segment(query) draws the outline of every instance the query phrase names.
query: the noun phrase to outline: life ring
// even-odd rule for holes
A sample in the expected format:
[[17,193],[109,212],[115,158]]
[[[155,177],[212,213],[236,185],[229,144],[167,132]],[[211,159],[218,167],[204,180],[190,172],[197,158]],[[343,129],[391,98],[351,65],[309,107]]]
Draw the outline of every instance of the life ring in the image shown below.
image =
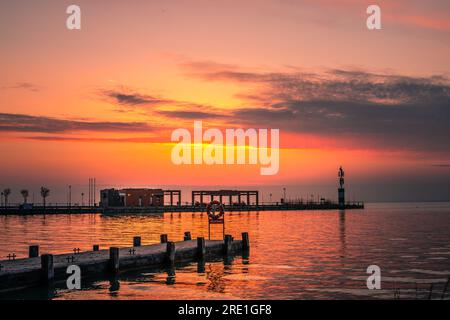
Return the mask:
[[[207,205],[207,211],[208,217],[212,220],[217,220],[224,216],[224,208],[223,204],[216,200],[211,202]],[[220,213],[216,214],[216,212],[217,211]]]

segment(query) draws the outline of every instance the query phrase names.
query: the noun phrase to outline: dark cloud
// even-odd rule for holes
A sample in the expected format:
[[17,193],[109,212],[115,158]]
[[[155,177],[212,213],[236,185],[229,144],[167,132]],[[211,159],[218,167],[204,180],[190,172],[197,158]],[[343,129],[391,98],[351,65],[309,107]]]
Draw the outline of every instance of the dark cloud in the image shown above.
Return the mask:
[[450,113],[449,105],[438,103],[432,105],[424,104],[418,104],[382,105],[368,102],[366,103],[350,101],[321,101],[285,101],[285,107],[276,109],[249,108],[237,110],[235,114],[236,118],[251,126],[260,125],[272,128],[278,128],[293,132],[313,134],[335,137],[351,137],[366,141],[368,147],[374,144],[387,148],[395,147],[396,148],[450,151],[449,143],[450,135],[449,123]]
[[[236,70],[204,71],[198,69],[196,73],[191,71],[190,75],[193,75],[207,81],[224,81],[257,83],[265,86],[266,91],[259,92],[260,99],[272,98],[272,101],[278,99],[321,100],[370,101],[382,102],[386,104],[399,102],[433,100],[439,97],[450,97],[450,89],[447,78],[436,76],[425,78],[417,78],[395,75],[385,75],[370,73],[362,71],[330,70],[322,74],[303,73],[299,72],[293,73],[253,73]],[[241,93],[238,97],[256,97],[256,93]]]
[[[131,94],[121,89],[104,91],[102,93],[109,98],[113,98],[115,102],[119,104],[119,107],[113,110],[120,113],[126,113],[140,111],[148,115],[158,116],[162,116],[170,118],[186,119],[189,120],[215,118],[223,118],[227,116],[226,114],[211,106],[193,103],[192,102],[162,98],[157,98],[147,95],[135,93]],[[173,108],[170,110],[163,110],[167,106]]]
[[[256,72],[242,69],[236,66],[207,62],[193,62],[182,65],[187,75],[209,81],[225,81],[243,83],[249,83],[236,97],[244,102],[242,107],[225,111],[209,106],[133,93],[126,90],[105,91],[109,98],[113,98],[123,107],[141,108],[156,116],[189,120],[204,119],[221,119],[233,127],[237,125],[258,128],[278,128],[286,132],[305,134],[312,134],[334,138],[352,138],[341,140],[344,147],[377,147],[393,149],[404,149],[438,151],[450,151],[450,87],[449,80],[442,76],[420,77],[410,77],[393,74],[380,74],[357,70],[345,70],[341,69],[329,70],[319,73],[304,72],[292,68],[287,72]],[[164,110],[167,104],[173,110]],[[158,107],[147,109],[148,105]],[[360,145],[348,145],[354,142]]]
[[116,131],[131,132],[139,131],[143,132],[152,130],[146,123],[140,122],[117,122],[87,121],[60,119],[48,117],[19,114],[0,113],[0,131],[7,132],[28,132],[51,133],[64,133],[76,131],[93,131],[112,132]]
[[122,142],[129,143],[129,142],[136,143],[147,143],[158,142],[157,138],[151,137],[136,137],[114,138],[108,138],[86,137],[60,136],[26,136],[21,138],[29,140],[45,141],[66,142],[64,141],[83,142],[111,142],[118,143]]
[[123,107],[115,111],[120,112],[128,112],[136,110],[131,108],[136,108],[149,109],[146,107],[160,107],[169,106],[182,107],[188,109],[206,108],[210,108],[209,106],[178,100],[169,99],[160,97],[156,97],[149,95],[137,93],[129,93],[128,90],[118,89],[113,90],[108,90],[102,91],[102,95],[109,99],[113,99],[111,101]]
[[122,90],[108,90],[102,92],[107,98],[112,99],[114,103],[121,105],[130,106],[150,106],[166,104],[170,104],[174,103],[174,100],[162,99],[148,95],[142,95],[142,94],[126,92]]
[[277,128],[287,131],[334,137],[353,137],[363,141],[370,146],[376,145],[387,148],[395,148],[450,151],[450,87],[449,80],[443,76],[421,77],[408,77],[400,75],[371,73],[357,70],[331,70],[318,74],[297,72],[275,73],[254,73],[236,68],[229,69],[211,68],[197,68],[193,65],[188,69],[189,74],[208,81],[248,82],[252,89],[239,93],[238,97],[250,105],[233,111],[233,122],[249,126]]

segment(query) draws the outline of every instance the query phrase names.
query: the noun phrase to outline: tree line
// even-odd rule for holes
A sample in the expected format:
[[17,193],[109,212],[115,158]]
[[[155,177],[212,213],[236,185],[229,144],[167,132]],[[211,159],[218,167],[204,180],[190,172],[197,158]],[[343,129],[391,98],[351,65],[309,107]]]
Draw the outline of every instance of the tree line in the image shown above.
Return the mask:
[[[43,204],[45,208],[46,205],[46,199],[50,194],[50,189],[47,188],[42,186],[40,189],[40,194],[43,200]],[[7,206],[8,204],[8,200],[11,193],[11,189],[10,188],[6,188],[1,192],[2,202],[4,199],[4,205]],[[26,204],[29,196],[29,190],[26,189],[22,189],[21,191],[20,189],[20,193],[23,198],[23,200],[24,204]]]

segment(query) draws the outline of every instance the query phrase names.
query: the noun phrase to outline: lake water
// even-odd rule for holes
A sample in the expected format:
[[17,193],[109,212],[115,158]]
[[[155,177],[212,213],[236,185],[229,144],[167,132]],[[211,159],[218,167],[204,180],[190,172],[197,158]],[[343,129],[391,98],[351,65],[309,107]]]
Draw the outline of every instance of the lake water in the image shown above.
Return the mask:
[[[364,210],[330,211],[235,212],[226,214],[226,233],[240,239],[241,232],[248,231],[250,236],[251,248],[249,257],[236,256],[232,261],[220,260],[206,263],[204,269],[193,263],[177,267],[175,275],[170,275],[164,271],[142,270],[120,275],[118,279],[82,279],[82,291],[68,291],[62,285],[49,292],[36,289],[6,294],[10,298],[95,299],[364,299],[370,298],[393,299],[395,290],[400,290],[400,298],[428,298],[432,284],[432,298],[440,298],[450,273],[450,203],[386,203],[382,204],[368,204]],[[170,240],[182,240],[184,231],[190,231],[193,237],[208,236],[207,216],[199,213],[167,213],[161,216],[134,215],[113,217],[97,215],[0,216],[0,259],[13,252],[19,257],[27,257],[29,244],[40,244],[42,253],[67,253],[77,246],[82,250],[91,250],[94,243],[104,248],[111,246],[131,246],[133,236],[141,234],[143,244],[159,243],[159,234],[167,233]],[[366,284],[367,275],[366,270],[369,265],[378,265],[381,270],[381,290],[368,290]],[[222,238],[221,226],[212,226],[212,238]]]

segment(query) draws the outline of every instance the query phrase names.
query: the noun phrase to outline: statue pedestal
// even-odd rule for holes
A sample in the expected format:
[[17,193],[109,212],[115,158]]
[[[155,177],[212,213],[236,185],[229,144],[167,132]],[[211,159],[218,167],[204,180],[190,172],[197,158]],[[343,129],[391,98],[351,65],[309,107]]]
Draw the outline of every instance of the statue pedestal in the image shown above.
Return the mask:
[[340,207],[343,208],[345,207],[345,189],[343,188],[339,188],[338,191],[338,202]]

